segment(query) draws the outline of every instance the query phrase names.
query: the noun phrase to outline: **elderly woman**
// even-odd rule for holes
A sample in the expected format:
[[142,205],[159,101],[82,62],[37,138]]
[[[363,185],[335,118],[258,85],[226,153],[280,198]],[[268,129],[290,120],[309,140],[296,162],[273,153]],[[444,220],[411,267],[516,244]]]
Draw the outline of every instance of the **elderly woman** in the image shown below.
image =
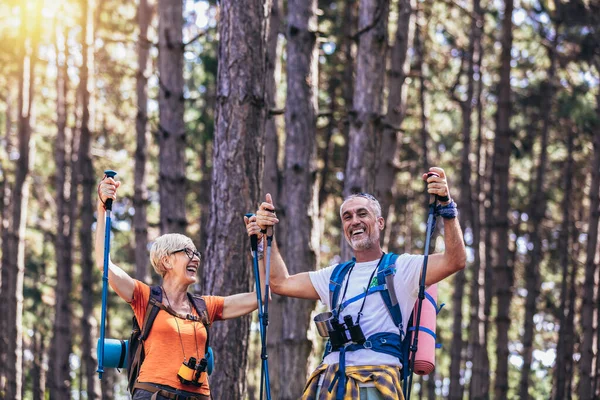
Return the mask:
[[[150,258],[154,270],[162,276],[162,306],[155,319],[149,335],[144,343],[145,357],[140,369],[133,394],[133,400],[176,398],[181,399],[210,399],[209,383],[185,382],[177,375],[183,363],[189,363],[190,358],[203,359],[207,332],[187,293],[189,286],[195,283],[201,256],[190,238],[180,234],[167,234],[158,237],[150,249]],[[109,260],[109,284],[120,297],[130,304],[140,327],[144,324],[151,288],[144,283],[132,278],[122,269]],[[209,322],[234,318],[250,313],[257,308],[256,292],[250,292],[225,297],[213,296],[204,296]],[[120,183],[106,176],[98,185],[98,222],[96,230],[95,250],[96,266],[103,272],[105,219],[105,203],[107,199],[115,199]]]

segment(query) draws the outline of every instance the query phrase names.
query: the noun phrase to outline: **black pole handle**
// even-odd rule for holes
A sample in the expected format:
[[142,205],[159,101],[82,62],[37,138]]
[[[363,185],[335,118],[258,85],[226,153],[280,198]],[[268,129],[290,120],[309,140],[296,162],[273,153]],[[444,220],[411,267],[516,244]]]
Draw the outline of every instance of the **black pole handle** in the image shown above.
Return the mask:
[[[251,249],[253,252],[257,252],[258,250],[258,236],[256,235],[251,235],[250,237],[251,245]],[[256,214],[251,213],[247,213],[244,215],[248,218],[250,218]]]
[[[112,170],[106,170],[104,171],[105,177],[111,178],[114,178],[117,174],[117,172]],[[112,206],[113,200],[114,199],[108,198],[105,203],[105,208],[107,211],[112,210]]]

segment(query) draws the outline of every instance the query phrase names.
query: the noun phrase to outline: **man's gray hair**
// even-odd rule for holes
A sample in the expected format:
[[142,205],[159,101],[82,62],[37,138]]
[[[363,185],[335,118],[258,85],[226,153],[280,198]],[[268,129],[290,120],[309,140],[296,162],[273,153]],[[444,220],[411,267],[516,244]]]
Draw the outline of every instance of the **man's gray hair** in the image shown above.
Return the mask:
[[368,193],[364,193],[354,193],[346,197],[340,207],[340,218],[342,215],[342,211],[344,204],[350,200],[357,198],[365,198],[368,200],[372,210],[377,218],[382,216],[382,212],[380,203],[374,196]]

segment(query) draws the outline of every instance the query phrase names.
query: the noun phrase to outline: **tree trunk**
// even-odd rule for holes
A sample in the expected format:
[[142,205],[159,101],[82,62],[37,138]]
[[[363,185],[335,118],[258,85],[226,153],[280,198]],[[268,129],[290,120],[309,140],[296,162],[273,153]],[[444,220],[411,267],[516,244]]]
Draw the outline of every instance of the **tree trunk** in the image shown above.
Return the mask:
[[[355,81],[355,76],[357,69],[357,56],[359,35],[356,35],[359,25],[359,0],[348,0],[341,3],[344,3],[343,19],[341,23],[340,53],[341,57],[339,61],[340,65],[343,65],[342,78],[343,85],[341,90],[345,113],[341,129],[346,144],[343,148],[343,153],[341,158],[343,161],[343,170],[346,174],[349,157],[350,145],[350,126],[353,119],[353,97],[356,84]],[[343,250],[346,242],[342,241],[342,252],[347,250]]]
[[[271,393],[273,398],[281,398],[283,392],[287,382],[283,370],[284,361],[288,355],[283,352],[283,327],[284,323],[283,310],[284,297],[273,294],[269,306],[269,331],[275,333],[269,336],[268,345],[268,353],[269,357]],[[279,37],[282,27],[282,21],[284,9],[282,0],[273,0],[269,20],[269,30],[267,42],[266,83],[266,94],[268,111],[277,109],[277,88],[280,83],[282,66],[281,55],[282,46],[279,46]],[[262,184],[263,188],[261,197],[255,200],[260,202],[264,200],[264,194],[270,193],[277,202],[281,197],[282,175],[278,163],[280,150],[276,116],[268,113],[265,126],[264,167]],[[260,372],[260,343],[254,349],[254,353],[250,355],[249,363],[252,370]],[[259,392],[260,384],[260,375],[257,375],[253,382],[255,392]],[[278,229],[279,238],[282,232]],[[255,330],[256,336],[261,336]]]
[[542,248],[542,234],[541,230],[546,210],[546,195],[544,189],[547,164],[547,153],[549,130],[552,113],[541,118],[552,109],[556,69],[555,56],[558,34],[555,38],[552,48],[548,49],[550,64],[547,81],[542,92],[542,99],[539,110],[539,115],[542,122],[540,155],[536,173],[535,190],[531,197],[531,202],[529,206],[530,224],[529,241],[533,246],[528,264],[525,268],[525,284],[527,292],[524,321],[524,331],[522,340],[523,348],[522,353],[524,362],[521,371],[519,395],[522,400],[530,398],[529,391],[534,335],[534,316],[537,311],[537,307],[540,290],[540,265],[543,259]]
[[[569,276],[576,276],[577,262],[571,262],[570,250],[570,231],[572,220],[571,213],[573,189],[573,134],[568,134],[567,139],[568,156],[564,173],[563,190],[564,195],[561,207],[563,220],[557,245],[557,252],[562,270],[560,313],[560,321],[554,377],[553,394],[552,399],[557,400],[567,399],[571,392],[571,383],[568,375],[573,366],[573,344],[574,326],[573,313],[575,304],[575,289],[569,281]],[[571,271],[568,270],[571,265]]]
[[[386,118],[383,131],[379,158],[381,162],[375,190],[375,194],[381,205],[383,218],[386,219],[386,227],[391,227],[395,216],[389,213],[390,208],[394,204],[394,200],[397,194],[397,186],[395,180],[397,171],[398,145],[401,141],[402,133],[400,129],[406,112],[406,92],[404,83],[407,75],[407,71],[410,66],[407,57],[407,51],[411,44],[413,34],[412,13],[411,0],[400,0],[398,8],[398,24],[394,44],[391,51],[391,67],[389,73],[388,86],[389,92]],[[386,235],[381,235],[383,240]]]
[[427,400],[436,400],[436,385],[435,372],[434,372],[428,376],[427,385]]
[[[281,55],[278,50],[278,40],[282,22],[283,5],[281,0],[273,0],[270,14],[269,25],[269,30],[267,44],[267,61],[266,66],[267,70],[266,91],[267,102],[269,111],[277,109],[277,88],[281,79]],[[267,117],[265,129],[265,154],[263,184],[264,194],[271,193],[278,200],[281,187],[281,173],[278,166],[279,144],[276,116],[269,113]]]
[[[284,177],[282,191],[285,197],[282,224],[283,236],[280,242],[283,255],[291,275],[315,269],[318,264],[319,241],[318,216],[318,204],[315,184],[316,168],[316,132],[318,69],[318,49],[316,45],[317,19],[317,1],[292,0],[288,1],[287,31],[287,92],[285,112],[286,132]],[[282,302],[286,322],[282,327],[282,356],[280,367],[282,376],[307,377],[307,363],[297,361],[308,359],[313,345],[306,335],[314,303],[292,298],[284,298]],[[282,386],[278,399],[298,399],[302,393],[305,384],[304,379],[292,379]]]
[[185,233],[187,225],[185,213],[186,181],[185,174],[185,149],[186,131],[183,117],[184,113],[183,44],[182,40],[183,18],[183,2],[179,0],[160,0],[158,4],[159,28],[159,108],[160,112],[159,139],[159,166],[160,222],[161,234],[170,233]]
[[[57,56],[57,139],[55,143],[56,181],[56,198],[57,232],[55,238],[55,249],[57,272],[56,280],[54,326],[50,351],[50,373],[48,377],[49,390],[51,398],[63,398],[70,395],[70,372],[69,357],[72,342],[71,321],[72,314],[70,296],[72,287],[73,247],[73,230],[75,218],[77,185],[76,169],[72,167],[72,160],[77,158],[73,155],[74,150],[67,143],[68,139],[66,135],[68,104],[67,100],[69,79],[67,72],[68,49],[66,36],[63,35],[61,47],[64,48],[64,58],[61,65]],[[88,46],[85,42],[86,22],[85,13],[82,24],[83,50]],[[60,51],[57,43],[56,50]]]
[[[596,331],[596,348],[595,350],[596,358],[595,379],[593,385],[593,391],[595,399],[600,397],[600,322],[599,322]],[[596,306],[596,320],[600,321],[600,293],[597,293]],[[596,102],[597,119],[600,120],[600,93],[598,93],[596,97],[597,104]],[[596,70],[600,72],[600,60],[598,57],[596,60]],[[600,270],[596,272],[600,275]],[[598,281],[600,281],[600,276],[598,276]]]
[[378,163],[378,158],[382,132],[381,127],[383,93],[385,72],[385,63],[381,61],[386,59],[387,51],[387,40],[389,0],[361,0],[359,10],[359,43],[358,47],[356,77],[353,101],[353,108],[350,117],[349,151],[345,177],[344,195],[360,192],[373,192]]
[[[263,134],[266,116],[265,82],[266,78],[266,37],[268,30],[268,21],[264,11],[270,9],[270,1],[253,0],[239,1],[223,0],[221,4],[219,34],[219,63],[217,81],[217,99],[210,220],[206,253],[206,286],[208,294],[228,295],[250,290],[251,264],[248,254],[249,240],[243,228],[242,214],[248,210],[254,210],[261,193],[263,146]],[[248,334],[250,317],[244,317],[215,325],[211,340],[220,365],[211,377],[211,391],[214,398],[244,398],[246,388],[245,371],[247,363]]]
[[[3,328],[2,337],[5,366],[4,375],[6,382],[4,390],[5,399],[22,399],[22,371],[23,339],[22,335],[24,259],[25,232],[30,183],[29,174],[34,159],[30,152],[30,140],[32,133],[31,119],[33,112],[35,69],[37,58],[38,34],[29,32],[27,24],[28,20],[24,4],[21,9],[21,37],[24,41],[20,43],[19,85],[18,116],[18,159],[15,166],[15,178],[10,205],[10,224],[4,228],[8,231],[2,243],[2,276],[0,296],[0,324]],[[37,4],[37,17],[41,15],[41,5]]]
[[150,275],[148,259],[148,232],[147,211],[148,195],[146,181],[146,166],[148,155],[147,147],[149,134],[148,127],[148,96],[147,92],[149,68],[150,67],[149,54],[150,42],[148,36],[148,29],[153,13],[153,6],[149,0],[140,0],[137,15],[139,34],[137,45],[138,70],[136,76],[136,93],[137,101],[135,170],[133,205],[135,212],[133,216],[133,223],[135,234],[134,250],[135,254],[135,278],[143,282],[150,283]]
[[[102,379],[100,382],[102,396],[102,400],[111,400],[115,399],[115,389],[116,373],[116,369],[112,368],[105,368]],[[108,312],[106,316],[105,328],[107,333],[106,337],[110,337],[109,333],[111,329],[110,316]],[[111,297],[109,297],[109,303],[107,307],[109,310],[113,308],[110,301]],[[93,370],[95,373],[95,368]]]
[[44,396],[46,379],[46,374],[44,366],[44,357],[46,350],[44,336],[39,330],[34,328],[34,332],[31,345],[33,353],[37,356],[33,359],[32,373],[31,371],[32,379],[32,396],[33,400],[43,400]]
[[[358,36],[359,40],[357,58],[356,77],[353,101],[353,109],[349,114],[350,124],[348,153],[343,194],[347,196],[357,192],[373,192],[377,174],[378,162],[382,131],[383,95],[385,70],[387,51],[389,0],[361,0],[359,8]],[[342,239],[342,259],[346,260],[350,257],[351,251],[344,239]]]
[[596,268],[595,260],[598,241],[598,226],[600,214],[600,200],[599,196],[600,184],[600,129],[596,129],[593,138],[594,157],[591,170],[591,182],[589,200],[590,208],[587,238],[585,270],[585,280],[583,286],[583,291],[581,311],[581,315],[582,335],[580,347],[581,358],[580,363],[580,371],[579,394],[580,399],[590,399],[593,397],[592,388],[593,379],[592,374],[592,368],[594,357],[593,351],[594,329],[594,296]]
[[[346,1],[337,1],[337,4],[343,4],[343,10],[335,21],[337,29],[335,29],[336,37],[336,43],[339,43],[339,50],[333,53],[333,64],[342,66],[339,73],[334,72],[329,74],[327,89],[330,100],[330,111],[329,123],[325,133],[325,144],[323,153],[319,158],[322,162],[323,167],[319,171],[320,176],[319,183],[319,200],[320,214],[324,215],[327,211],[322,208],[332,194],[338,192],[339,183],[337,178],[332,178],[338,168],[344,172],[347,155],[348,146],[340,146],[339,151],[333,139],[336,128],[348,144],[349,128],[348,114],[350,114],[353,94],[354,67],[356,51],[356,43],[352,36],[355,32],[357,27],[358,2],[354,0]],[[326,69],[323,74],[327,74]]]
[[508,189],[511,140],[510,122],[511,118],[511,84],[510,80],[511,66],[513,0],[505,0],[504,15],[502,23],[502,46],[498,102],[497,121],[492,172],[495,179],[494,194],[496,201],[492,230],[494,269],[494,280],[496,288],[497,302],[497,314],[496,318],[497,336],[497,342],[496,355],[497,363],[495,387],[495,399],[502,399],[507,398],[508,388],[508,368],[510,313],[514,276],[513,267],[509,259],[508,230],[509,193]]
[[[428,125],[428,112],[426,106],[426,96],[425,57],[426,50],[425,45],[427,31],[425,27],[427,18],[426,15],[425,3],[418,3],[417,10],[418,17],[415,20],[415,37],[414,42],[415,60],[419,83],[419,91],[418,95],[419,109],[420,131],[419,131],[421,151],[420,158],[422,162],[417,167],[417,175],[420,170],[424,172],[429,170],[430,165],[428,147],[429,136]],[[427,204],[429,197],[428,193],[424,191],[422,204]],[[424,218],[427,219],[427,209],[425,209]]]
[[[489,397],[489,362],[487,350],[487,336],[489,321],[486,312],[489,306],[492,291],[487,289],[490,284],[486,282],[486,277],[491,269],[483,252],[487,246],[482,242],[483,212],[481,205],[483,199],[482,178],[485,174],[485,169],[487,162],[482,163],[482,159],[487,160],[485,148],[483,144],[483,111],[482,100],[483,82],[479,78],[477,88],[477,139],[475,195],[473,197],[473,208],[472,223],[474,258],[472,279],[473,283],[470,295],[470,307],[471,311],[469,326],[470,337],[469,346],[469,357],[472,362],[472,376],[469,388],[469,398],[478,400]],[[476,69],[480,72],[483,53],[481,38],[484,31],[483,18],[480,2],[476,0],[474,4],[474,13],[480,25],[478,40],[475,47],[478,51],[476,59]]]
[[[462,99],[456,98],[461,108],[462,124],[462,144],[460,178],[460,188],[459,207],[462,211],[459,215],[461,226],[473,232],[475,207],[471,186],[472,167],[469,158],[471,154],[471,141],[472,119],[475,78],[475,62],[479,56],[481,45],[481,13],[479,0],[473,0],[473,6],[469,42],[467,53],[467,66],[466,77],[467,81],[466,98]],[[453,336],[451,350],[449,399],[456,400],[462,399],[464,389],[461,383],[461,373],[464,342],[462,337],[463,331],[463,318],[462,314],[464,290],[466,280],[465,271],[460,271],[455,275],[453,301]],[[475,275],[473,280],[477,281],[480,277]],[[462,70],[456,80],[462,75]],[[477,270],[481,267],[477,265]]]
[[[93,166],[91,157],[92,123],[90,104],[90,93],[88,89],[88,81],[94,81],[88,76],[94,72],[93,46],[87,37],[94,38],[93,8],[89,7],[88,0],[82,0],[84,14],[83,44],[82,48],[83,60],[80,76],[80,105],[81,109],[78,166],[78,182],[81,188],[82,198],[80,208],[80,224],[79,238],[81,253],[80,261],[81,265],[82,316],[80,321],[82,338],[82,362],[85,370],[86,390],[88,399],[99,399],[101,386],[96,373],[97,362],[96,355],[97,322],[94,316],[94,270],[92,238],[92,227],[94,220],[97,178]],[[111,380],[110,372],[103,376],[103,384]],[[76,198],[75,192],[72,198]]]

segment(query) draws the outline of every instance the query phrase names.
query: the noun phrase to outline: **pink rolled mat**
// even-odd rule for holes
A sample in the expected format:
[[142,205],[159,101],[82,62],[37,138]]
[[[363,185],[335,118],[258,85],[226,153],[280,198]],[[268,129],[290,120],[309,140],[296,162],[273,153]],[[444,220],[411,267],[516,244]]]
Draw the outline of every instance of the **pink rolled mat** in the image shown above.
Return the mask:
[[[435,368],[435,359],[436,341],[434,336],[420,329],[426,328],[436,333],[436,318],[437,314],[436,309],[427,296],[423,301],[421,315],[418,340],[418,347],[415,358],[414,367],[414,373],[421,375],[429,375]],[[437,302],[437,285],[433,284],[425,291]],[[413,310],[413,319],[416,324],[416,316],[418,308],[418,300]]]

